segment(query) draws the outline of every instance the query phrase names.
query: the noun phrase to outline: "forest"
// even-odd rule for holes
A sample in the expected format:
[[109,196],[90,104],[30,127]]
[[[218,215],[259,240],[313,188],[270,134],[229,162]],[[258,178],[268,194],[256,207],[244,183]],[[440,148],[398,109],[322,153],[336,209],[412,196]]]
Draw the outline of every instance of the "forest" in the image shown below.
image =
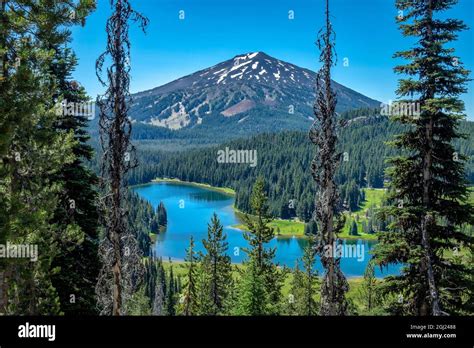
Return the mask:
[[[458,2],[454,0],[394,0],[395,9],[403,12],[390,25],[398,27],[407,44],[394,54],[404,62],[392,67],[399,77],[396,93],[400,103],[417,103],[421,114],[413,116],[401,112],[388,116],[373,108],[336,112],[337,98],[332,80],[336,58],[335,33],[329,0],[319,10],[324,23],[316,39],[319,67],[314,83],[315,99],[308,129],[265,128],[260,134],[206,135],[206,127],[178,132],[133,122],[130,117],[132,66],[141,62],[131,59],[134,35],[129,34],[132,27],[142,36],[150,27],[146,14],[135,11],[131,0],[109,0],[111,13],[106,22],[102,54],[95,59],[96,76],[104,91],[95,100],[73,76],[79,62],[71,44],[74,30],[82,30],[98,6],[95,0],[2,0],[0,10],[0,245],[37,245],[39,252],[38,261],[17,257],[0,257],[0,314],[44,316],[139,316],[341,316],[376,315],[433,316],[474,315],[472,245],[474,219],[470,188],[474,180],[473,145],[474,123],[467,121],[461,96],[466,93],[470,74],[450,45],[467,26],[460,19],[446,19],[445,13]],[[236,190],[235,207],[242,212],[243,237],[247,243],[242,264],[232,263],[229,253],[233,252],[221,218],[215,213],[207,224],[207,237],[200,241],[190,237],[184,261],[155,254],[155,242],[171,223],[168,207],[161,202],[156,207],[135,193],[132,188],[158,178],[172,178]],[[348,278],[341,269],[341,257],[327,249],[343,244],[341,237],[347,213],[359,209],[365,200],[365,189],[385,188],[383,204],[370,214],[382,227],[375,232],[377,240],[363,277]],[[298,219],[306,224],[306,244],[293,268],[275,262],[276,248],[270,245],[278,232],[270,225],[273,219]],[[224,148],[257,150],[258,165],[219,163],[216,152]],[[61,105],[84,105],[96,101],[98,118],[89,124],[90,115],[65,111]],[[377,279],[374,271],[394,264],[401,265],[400,273]],[[352,221],[349,234],[357,236],[357,225]],[[172,151],[176,142],[185,145],[178,151]]]
[[[230,187],[236,191],[236,207],[245,212],[250,212],[250,194],[253,183],[259,175],[267,178],[270,211],[273,216],[285,219],[296,217],[307,223],[311,218],[314,207],[315,188],[307,184],[312,180],[309,172],[303,170],[308,167],[311,160],[312,148],[308,140],[307,132],[288,131],[280,133],[268,133],[231,141],[218,145],[192,150],[172,152],[146,142],[136,141],[139,161],[145,163],[129,174],[129,183],[133,185],[146,183],[156,178],[177,178],[184,181],[204,183],[219,187]],[[385,188],[389,179],[385,176],[386,159],[397,154],[397,151],[386,144],[386,140],[400,133],[404,129],[401,125],[390,122],[388,118],[375,114],[377,110],[365,109],[357,109],[342,114],[339,118],[347,120],[356,119],[341,131],[339,142],[339,151],[347,155],[341,163],[336,176],[341,196],[341,201],[349,210],[354,211],[359,207],[363,200],[361,188]],[[217,151],[227,147],[233,149],[256,149],[258,156],[258,166],[254,169],[247,164],[220,164],[215,160]],[[462,130],[468,136],[455,142],[456,151],[468,155],[470,160],[466,162],[466,176],[471,184],[474,177],[474,163],[472,162],[474,125],[470,122],[462,122]],[[290,199],[299,201],[287,210]]]

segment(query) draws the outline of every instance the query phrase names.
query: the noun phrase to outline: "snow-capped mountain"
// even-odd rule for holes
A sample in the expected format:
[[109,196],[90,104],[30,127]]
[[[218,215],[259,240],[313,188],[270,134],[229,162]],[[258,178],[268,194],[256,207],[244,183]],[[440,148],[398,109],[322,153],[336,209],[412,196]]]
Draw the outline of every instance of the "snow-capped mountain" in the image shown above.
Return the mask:
[[[312,115],[312,107],[315,96],[314,90],[316,75],[313,71],[276,59],[262,52],[254,52],[240,55],[211,67],[181,78],[159,87],[133,95],[133,103],[129,114],[135,122],[173,129],[196,127],[203,125],[211,126],[217,123],[233,124],[237,127],[247,127],[251,125],[262,128],[273,125],[286,128],[295,128],[306,127]],[[380,103],[335,82],[333,88],[335,89],[338,99],[337,111],[341,112],[352,108],[377,107]]]

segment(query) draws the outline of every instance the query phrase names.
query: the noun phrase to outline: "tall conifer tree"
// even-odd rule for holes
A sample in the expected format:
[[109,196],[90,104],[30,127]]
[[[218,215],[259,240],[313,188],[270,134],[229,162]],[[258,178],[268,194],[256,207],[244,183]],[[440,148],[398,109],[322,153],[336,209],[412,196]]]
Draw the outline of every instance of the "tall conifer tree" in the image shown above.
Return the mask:
[[158,270],[156,283],[155,288],[155,292],[153,297],[152,314],[159,316],[164,315],[165,311],[165,304],[166,298],[165,300],[166,288],[166,277],[165,272],[163,268],[161,260],[160,259]]
[[[83,163],[92,159],[93,153],[91,146],[87,144],[89,137],[85,128],[89,119],[95,116],[92,105],[80,84],[70,78],[77,64],[76,56],[68,44],[71,40],[71,33],[68,27],[85,23],[86,18],[95,6],[95,0],[81,0],[73,2],[48,0],[41,2],[42,6],[39,10],[45,19],[38,21],[37,35],[39,43],[43,49],[53,52],[53,58],[49,67],[49,83],[51,88],[58,118],[54,127],[59,134],[66,132],[73,134],[75,142],[73,147],[74,161],[64,165],[52,180],[62,184],[63,188],[53,220],[65,234],[68,229],[79,228],[76,243],[66,239],[58,244],[60,251],[53,264],[61,270],[53,275],[53,284],[60,296],[62,310],[67,314],[96,314],[95,286],[99,269],[99,262],[97,246],[98,240],[98,215],[96,203],[97,194],[94,187],[97,183],[97,177]],[[91,111],[89,115],[83,114],[86,110]]]
[[165,315],[172,316],[176,315],[176,304],[177,300],[176,295],[176,280],[174,276],[173,267],[170,261],[170,268],[168,276],[168,283],[166,287],[165,308]]
[[276,250],[265,245],[270,242],[274,236],[273,228],[268,225],[271,219],[268,209],[267,198],[265,190],[265,183],[262,177],[258,177],[252,190],[251,201],[252,212],[255,217],[245,216],[245,220],[249,232],[244,232],[244,237],[248,242],[250,247],[243,250],[248,254],[249,258],[246,262],[246,268],[244,278],[250,281],[251,277],[255,277],[255,286],[251,286],[247,290],[260,294],[259,283],[263,281],[265,291],[265,295],[260,299],[254,299],[259,303],[257,309],[266,308],[267,314],[276,314],[280,311],[281,299],[281,290],[283,283],[284,275],[273,262]]
[[[0,55],[2,59],[2,78],[0,82],[0,126],[2,133],[0,144],[0,174],[1,209],[4,214],[0,213],[0,241],[15,244],[27,244],[38,247],[38,261],[32,262],[17,259],[2,265],[1,275],[2,312],[29,314],[62,314],[57,290],[52,281],[57,269],[52,263],[61,253],[59,245],[63,243],[77,244],[79,234],[76,228],[72,227],[66,229],[54,220],[54,214],[58,206],[64,183],[53,180],[64,167],[74,162],[74,133],[54,128],[59,120],[54,108],[55,76],[51,68],[54,64],[55,56],[44,44],[42,27],[44,18],[51,19],[48,4],[43,2],[21,1],[1,1]],[[67,25],[67,19],[57,17],[52,25]],[[37,15],[43,13],[43,17]]]
[[206,253],[200,256],[201,266],[201,272],[207,273],[206,284],[202,284],[202,290],[205,291],[208,298],[209,308],[202,314],[211,315],[223,314],[225,309],[226,300],[232,284],[232,269],[230,257],[226,253],[228,249],[228,244],[226,240],[226,235],[223,231],[223,227],[216,213],[214,213],[208,226],[208,230],[207,239],[202,240]]
[[186,283],[184,288],[184,292],[180,301],[180,311],[182,315],[188,316],[197,314],[198,310],[197,291],[197,287],[196,283],[197,279],[197,262],[198,260],[196,254],[194,240],[191,235],[189,248],[188,248],[185,260],[187,263],[187,268]]
[[402,155],[391,159],[388,173],[391,179],[390,194],[391,205],[384,212],[384,217],[392,219],[389,232],[382,234],[375,254],[378,264],[382,266],[395,262],[404,263],[402,275],[388,277],[385,282],[387,291],[397,294],[401,301],[394,304],[392,310],[398,314],[421,315],[438,315],[459,313],[472,296],[473,282],[470,266],[455,262],[454,258],[446,256],[448,251],[471,244],[473,239],[460,231],[461,225],[473,222],[473,209],[468,203],[468,191],[465,178],[464,163],[467,157],[456,152],[452,143],[461,137],[459,123],[463,116],[464,104],[457,97],[466,91],[468,72],[448,44],[456,39],[459,31],[466,29],[466,25],[459,19],[445,18],[444,12],[456,4],[458,0],[397,0],[396,5],[399,10],[398,22],[404,36],[417,39],[413,49],[397,52],[394,56],[406,60],[406,64],[395,67],[395,71],[403,75],[397,90],[400,105],[413,106],[400,109],[405,110],[420,110],[419,114],[412,112],[401,112],[393,116],[393,121],[403,123],[408,129],[391,143],[402,151]]
[[317,315],[318,311],[318,306],[315,300],[316,290],[318,283],[318,272],[314,269],[317,255],[314,241],[313,238],[315,237],[310,237],[309,243],[305,246],[304,251],[302,258],[303,265],[302,284],[302,296],[301,300],[302,304],[302,310],[301,314],[309,316],[313,315]]

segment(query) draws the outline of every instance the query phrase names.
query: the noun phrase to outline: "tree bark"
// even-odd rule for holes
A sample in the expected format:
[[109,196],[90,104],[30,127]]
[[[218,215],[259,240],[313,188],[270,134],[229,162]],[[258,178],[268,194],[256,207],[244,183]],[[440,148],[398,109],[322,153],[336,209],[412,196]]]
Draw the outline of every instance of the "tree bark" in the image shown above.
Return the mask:
[[[121,54],[116,54],[113,58],[117,70],[113,77],[114,81],[114,119],[114,135],[108,140],[112,142],[113,163],[112,172],[112,180],[111,185],[113,196],[112,228],[110,232],[114,253],[114,262],[112,268],[114,282],[113,295],[113,306],[112,315],[121,315],[122,299],[122,283],[121,260],[121,245],[120,241],[123,222],[122,219],[122,195],[121,191],[122,179],[123,143],[122,117],[124,117],[123,113],[121,84],[122,68]],[[121,23],[119,20],[115,34],[115,51],[122,53],[122,47],[120,39],[122,34]],[[117,0],[116,9],[116,13],[120,14],[122,11],[122,5],[121,0]]]
[[[434,124],[433,115],[429,115],[429,121],[425,125],[425,133],[426,147],[423,156],[423,205],[425,213],[421,222],[421,241],[424,252],[424,268],[427,273],[428,284],[432,315],[437,316],[442,315],[439,302],[439,296],[434,273],[431,252],[429,227],[434,218],[429,212],[431,205],[432,187],[431,182],[433,173],[432,172],[432,164],[433,160],[432,156],[433,148],[433,130]],[[429,23],[431,22],[433,17],[432,6],[432,0],[429,0],[428,7],[428,17]],[[434,88],[431,87],[426,96],[426,99],[434,98],[435,95]],[[432,29],[430,24],[428,24],[427,34],[430,42],[432,42]],[[431,83],[436,83],[435,81]]]

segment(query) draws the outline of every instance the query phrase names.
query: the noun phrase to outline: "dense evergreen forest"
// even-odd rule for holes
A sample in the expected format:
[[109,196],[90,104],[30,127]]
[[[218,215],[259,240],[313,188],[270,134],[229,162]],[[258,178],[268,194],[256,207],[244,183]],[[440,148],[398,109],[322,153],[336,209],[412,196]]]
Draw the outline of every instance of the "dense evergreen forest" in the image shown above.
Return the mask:
[[[273,216],[284,218],[297,217],[304,221],[309,221],[314,210],[314,188],[311,184],[310,174],[305,171],[311,159],[311,145],[306,132],[291,131],[279,133],[263,134],[247,138],[226,142],[221,145],[192,150],[174,152],[156,150],[151,143],[136,142],[138,149],[138,157],[141,165],[130,174],[129,183],[134,184],[146,183],[156,178],[177,178],[182,180],[209,184],[214,186],[229,187],[236,190],[236,208],[246,212],[250,212],[249,199],[252,185],[258,175],[263,175],[267,180],[270,209]],[[337,176],[343,204],[345,208],[352,211],[356,209],[363,200],[362,188],[384,188],[387,180],[384,173],[387,166],[386,160],[398,152],[388,145],[386,141],[403,132],[404,127],[378,114],[379,110],[361,109],[343,113],[340,118],[349,121],[341,132],[339,151],[344,154]],[[217,151],[227,147],[231,149],[253,149],[257,150],[258,164],[254,169],[247,164],[221,164],[217,162]],[[460,128],[467,135],[466,139],[457,140],[456,147],[460,153],[469,157],[466,168],[466,176],[470,183],[474,181],[474,124],[470,122],[463,122]]]

